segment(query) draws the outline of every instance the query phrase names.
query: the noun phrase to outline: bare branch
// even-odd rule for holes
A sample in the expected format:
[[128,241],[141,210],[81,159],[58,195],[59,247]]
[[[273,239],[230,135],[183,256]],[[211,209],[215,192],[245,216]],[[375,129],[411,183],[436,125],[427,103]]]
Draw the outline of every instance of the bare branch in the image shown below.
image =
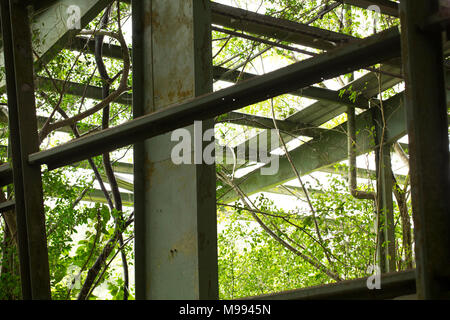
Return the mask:
[[123,70],[121,80],[117,89],[100,102],[93,107],[70,118],[49,124],[44,130],[41,130],[40,135],[42,140],[50,133],[55,130],[66,126],[70,126],[77,122],[82,120],[96,113],[117,99],[123,93],[128,90],[128,78],[131,64],[129,51],[123,35],[124,34],[106,31],[80,31],[80,35],[98,35],[107,36],[115,39],[120,42],[123,61]]
[[[310,264],[319,270],[323,272],[332,279],[338,281],[342,280],[339,276],[332,271],[328,270],[323,264],[316,262],[316,261],[293,247],[288,243],[279,237],[252,211],[248,211],[254,219],[269,235],[286,248],[295,254],[301,257]],[[229,179],[226,175],[221,172],[218,172],[218,176],[221,181],[231,186],[236,192],[240,197],[246,208],[252,210],[251,204],[256,208],[251,201],[234,182]]]
[[[293,162],[284,140],[278,128],[274,108],[273,99],[271,99],[271,108],[274,126],[280,141],[282,143],[283,149],[292,169],[296,176],[298,180],[305,195],[306,199],[311,211],[317,235],[320,242],[324,244],[318,224],[314,207],[311,202],[307,188],[305,186],[297,169]],[[328,253],[328,250],[324,250],[327,259],[330,264],[334,269],[334,264],[331,259]]]

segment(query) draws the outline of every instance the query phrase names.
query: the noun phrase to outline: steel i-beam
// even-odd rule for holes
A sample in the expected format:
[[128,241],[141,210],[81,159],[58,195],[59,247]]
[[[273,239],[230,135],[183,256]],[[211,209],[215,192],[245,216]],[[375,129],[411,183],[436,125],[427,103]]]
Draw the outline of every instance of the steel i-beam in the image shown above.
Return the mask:
[[392,144],[387,142],[387,137],[386,132],[388,129],[384,116],[386,112],[385,104],[383,102],[378,109],[372,109],[374,115],[375,135],[376,143],[375,152],[377,179],[376,205],[377,213],[377,220],[378,238],[377,249],[379,265],[382,272],[396,272],[395,227],[393,200],[392,196],[393,192],[392,170],[391,163],[391,156],[390,152]]
[[1,0],[1,6],[2,24],[3,28],[5,61],[7,79],[10,135],[12,154],[17,220],[22,282],[23,299],[51,299],[50,282],[43,198],[43,194],[40,165],[30,165],[28,161],[29,154],[39,151],[34,86],[33,61],[31,43],[31,35],[28,12],[24,4],[13,1]]
[[[440,29],[426,29],[426,22],[439,11],[439,0],[401,0],[400,5],[402,51],[406,86],[405,93],[405,103],[409,141],[412,206],[414,222],[418,297],[424,299],[433,299],[442,298],[444,293],[450,290],[450,251],[449,156],[448,123],[443,62],[443,38]],[[449,19],[448,12],[442,11]]]
[[[215,191],[215,166],[205,164],[194,155],[195,163],[176,165],[171,158],[171,151],[175,143],[171,141],[171,131],[138,144],[134,147],[134,187],[136,239],[136,298],[141,299],[218,299],[217,245]],[[133,104],[135,117],[166,111],[168,106],[212,91],[210,0],[132,0],[133,20],[133,60],[134,71]],[[192,126],[186,128],[193,138],[199,135],[203,137],[204,130],[213,127],[213,120],[196,118],[192,120],[203,120],[203,132]],[[199,149],[203,150],[201,139]]]

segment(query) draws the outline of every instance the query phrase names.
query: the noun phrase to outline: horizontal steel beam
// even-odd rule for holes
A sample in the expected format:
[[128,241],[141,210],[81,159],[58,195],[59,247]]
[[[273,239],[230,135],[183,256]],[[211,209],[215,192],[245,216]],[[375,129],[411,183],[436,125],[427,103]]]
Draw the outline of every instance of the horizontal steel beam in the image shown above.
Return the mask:
[[[303,188],[295,186],[287,185],[281,185],[267,190],[264,192],[282,195],[293,196],[301,198],[305,197],[305,194]],[[308,195],[309,194],[322,194],[325,192],[322,190],[310,188],[307,188]]]
[[[71,95],[97,100],[103,100],[102,92],[102,88],[94,86],[71,82],[58,79],[52,79],[45,77],[37,77],[35,81],[36,87],[44,91],[61,92],[63,87],[66,94]],[[132,105],[132,94],[125,91],[118,99],[113,102],[126,105]]]
[[[77,36],[71,39],[71,41],[66,43],[65,48],[70,50],[79,51],[84,51],[88,52],[95,53],[95,40],[87,37]],[[102,46],[102,56],[104,57],[116,59],[122,59],[123,57],[121,46],[113,44],[105,43]],[[131,48],[130,51],[130,56],[132,56],[131,53]]]
[[[285,121],[293,123],[309,123],[313,127],[317,127],[324,123],[345,112],[346,106],[339,101],[334,102],[330,101],[320,101],[320,100],[305,108],[285,119]],[[377,95],[380,89],[383,91],[400,82],[400,78],[382,74],[378,75],[374,72],[370,72],[343,87],[342,90],[352,92],[357,92],[358,94],[357,102],[363,99],[367,101],[370,99],[375,105],[379,104],[378,99],[372,98]],[[382,66],[382,71],[393,72],[401,72],[398,66],[401,65],[401,61],[397,58],[389,61],[389,63]],[[288,134],[283,135],[285,142],[288,142],[293,139],[293,135]],[[305,91],[311,87],[295,91],[298,92]],[[248,142],[243,143],[246,147],[248,150]],[[244,79],[249,78],[244,72]],[[264,135],[267,133],[263,132],[258,135]],[[231,71],[227,76],[232,75]]]
[[[361,95],[357,96],[354,102],[351,98],[349,93],[340,94],[340,92],[328,89],[311,86],[289,93],[290,94],[326,102],[337,103],[346,106],[356,106],[362,109],[369,109],[369,101]],[[102,89],[99,87],[66,81],[58,79],[52,79],[45,77],[37,77],[35,83],[38,88],[45,91],[60,91],[63,87],[66,94],[98,100],[102,100]],[[219,80],[236,83],[238,81],[247,80],[259,76],[259,75],[243,72],[230,70],[222,67],[213,67],[213,76],[215,80]],[[132,101],[132,93],[124,93],[114,102],[126,105],[131,105]]]
[[[342,90],[350,92],[355,92],[363,99],[371,100],[376,106],[378,100],[373,98],[377,96],[381,86],[381,92],[401,82],[400,79],[382,74],[378,76],[376,73],[370,72],[343,87]],[[309,123],[318,126],[345,112],[346,106],[341,103],[318,101],[289,117],[288,120],[295,122],[299,121]],[[400,70],[396,66],[384,64],[381,70],[395,71],[393,72]]]
[[[347,144],[346,123],[345,123],[322,135],[320,139],[314,139],[291,151],[290,154],[295,166],[301,175],[304,175],[319,169],[347,159],[348,155],[347,150]],[[262,191],[267,190],[296,178],[289,161],[284,158],[280,158],[278,171],[273,175],[268,175],[264,176],[259,174],[259,170],[250,172],[246,175],[235,180],[243,192],[250,195]],[[396,141],[402,136],[406,134],[406,124],[402,99],[404,94],[399,94],[384,102],[386,122],[386,143],[391,143]],[[373,125],[374,121],[372,111],[369,110],[364,112],[356,117],[356,129],[358,133],[356,142],[358,155],[366,153],[374,149],[373,137],[370,129]],[[222,202],[231,202],[238,199],[236,193],[228,188],[224,188],[220,196]]]
[[[42,77],[38,77],[35,82],[40,89],[46,91],[60,91],[64,87],[66,94],[83,97],[96,100],[102,100],[102,88],[93,86],[70,82],[66,82],[58,79],[51,79]],[[232,112],[221,117],[220,122],[227,122],[264,129],[269,128],[274,128],[273,121],[272,119],[242,113]],[[323,132],[327,129],[316,128],[309,124],[304,124],[297,122],[291,122],[282,120],[278,120],[277,122],[280,129],[281,130],[295,134],[312,137],[318,137]],[[131,105],[132,101],[132,94],[128,93],[124,93],[114,102],[117,103],[127,105]],[[37,117],[41,125],[46,121],[46,117]],[[65,127],[63,131],[68,132],[72,129]],[[0,122],[5,120],[0,113]],[[323,89],[326,91],[332,91],[330,90]],[[308,91],[308,87],[304,90]]]
[[[326,102],[338,103],[344,105],[356,106],[359,108],[365,109],[369,108],[369,103],[367,99],[362,96],[358,96],[354,101],[350,98],[350,94],[346,93],[341,95],[339,91],[332,90],[310,86],[290,93],[292,95],[305,97]],[[259,75],[246,72],[242,72],[237,70],[232,70],[218,66],[213,66],[213,77],[215,81],[221,80],[222,81],[235,83],[238,81],[247,80]],[[94,54],[95,41],[92,40],[88,41],[80,37],[76,37],[69,48],[76,50],[81,50],[85,49],[90,53]],[[114,45],[110,45],[104,44],[102,50],[103,56],[118,59],[122,58],[120,46]],[[67,90],[72,91],[74,95],[82,96],[84,91],[81,87],[76,87],[75,83],[69,83]],[[49,79],[45,78],[39,78],[37,82],[38,86],[42,85],[44,89],[52,89],[53,86]],[[131,98],[131,94],[126,93],[120,97],[122,98],[126,104]],[[97,97],[101,97],[101,88],[91,95]],[[92,88],[88,87],[86,96],[90,97],[89,92],[90,94]]]
[[[127,174],[133,174],[133,163],[116,162],[112,164],[114,172],[118,173]],[[356,168],[358,178],[368,179],[376,177],[376,171],[363,168]],[[346,169],[337,168],[329,167],[325,167],[318,170],[320,172],[332,174],[337,174],[347,176],[348,172]],[[129,191],[133,191],[133,185],[127,181],[117,178],[119,183],[119,187]],[[280,187],[276,187],[267,191],[280,194],[293,194],[286,190],[281,190]],[[395,176],[400,184],[404,184],[406,180],[406,176],[402,175],[395,175]],[[78,168],[91,169],[87,162],[83,161],[77,165]],[[302,195],[302,191],[300,188],[289,186],[285,187],[290,188],[294,191]],[[311,190],[314,191],[319,191],[317,190]],[[405,148],[405,144],[403,147]]]
[[400,16],[399,15],[399,4],[395,2],[388,0],[334,0],[341,3],[343,2],[363,9],[367,9],[371,6],[378,6],[380,9],[380,13],[396,17]]
[[[232,112],[220,116],[218,122],[226,122],[241,125],[257,128],[266,129],[275,129],[274,123],[272,118],[270,118],[242,113],[236,112]],[[276,121],[278,129],[284,132],[292,134],[297,136],[318,137],[328,129],[318,128],[308,124],[304,124],[285,120],[278,120]]]
[[178,104],[161,111],[141,117],[115,127],[81,138],[51,149],[32,154],[29,158],[31,164],[47,164],[51,169],[71,164],[102,153],[115,150],[142,140],[159,135],[190,124],[197,120],[203,120],[241,108],[312,84],[327,78],[331,78],[398,56],[400,48],[399,30],[395,28],[318,56],[299,62],[250,80],[239,83],[234,86]]
[[229,35],[230,36],[248,40],[262,44],[265,44],[271,47],[276,48],[283,49],[294,52],[305,54],[308,56],[314,56],[319,54],[308,50],[300,49],[296,47],[289,45],[284,44],[279,41],[268,40],[257,36],[253,36],[246,33],[234,31],[215,26],[212,26],[212,31],[220,32],[220,33]]
[[[49,117],[41,116],[36,116],[37,120],[38,128],[42,128],[43,126],[46,122],[48,118]],[[80,133],[84,133],[89,130],[93,130],[101,128],[98,126],[89,125],[84,128],[79,129]],[[73,133],[72,129],[68,126],[61,128],[57,130],[58,132]],[[8,122],[8,118],[1,113],[0,114],[0,123],[7,124]],[[4,134],[8,131],[8,127],[6,127],[0,129],[0,134]],[[2,144],[1,148],[7,148],[7,146],[3,145]]]
[[[398,3],[395,2],[390,0],[335,0],[335,2],[350,4],[354,6],[366,9],[371,5],[375,5],[379,6],[381,10],[380,12],[384,14],[394,16],[398,16],[398,9],[399,11]],[[122,0],[122,2],[129,3],[132,1],[130,0]]]
[[[95,54],[95,40],[86,37],[76,36],[71,41],[66,43],[65,48],[66,49],[81,52],[86,52],[91,54]],[[119,60],[123,59],[122,51],[120,46],[113,44],[104,43],[102,46],[102,57],[107,58],[117,59]],[[130,49],[130,56],[132,56],[132,49]]]
[[288,42],[319,49],[328,50],[357,39],[351,36],[314,27],[288,20],[273,17],[213,2],[211,7],[212,9],[212,20],[213,24],[244,31],[248,33],[264,36],[281,41]]
[[11,166],[9,163],[5,163],[7,164],[0,165],[0,182],[1,186],[4,186],[12,183],[13,181],[12,167]]
[[[118,162],[113,162],[112,165],[114,172],[118,173],[127,174],[133,174],[133,165],[132,163]],[[85,169],[92,169],[87,161],[84,161],[79,163],[75,166],[78,168]]]
[[[211,2],[212,14],[212,24],[239,30],[256,35],[268,37],[280,41],[292,43],[319,49],[328,50],[353,40],[357,40],[358,38],[335,32],[284,19],[277,18],[218,3]],[[86,49],[90,51],[94,50],[95,45],[94,41],[88,41],[80,37],[75,37],[72,42],[67,42],[66,49],[77,50]],[[120,47],[114,46],[104,46],[103,56],[118,59],[122,57]],[[272,46],[286,47],[281,44],[271,43]],[[264,39],[260,42],[267,42]],[[123,1],[128,3],[130,1]]]
[[0,213],[1,213],[12,210],[15,208],[15,200],[13,199],[11,200],[10,200],[3,202],[0,203]]
[[[328,89],[311,86],[289,93],[296,96],[305,97],[326,102],[337,103],[346,106],[356,106],[362,109],[369,109],[369,103],[367,99],[360,95],[353,101],[348,93],[339,94],[341,92]],[[220,80],[235,83],[239,81],[246,80],[259,76],[251,73],[238,71],[216,66],[213,69],[213,76],[215,80]]]
[[[107,203],[105,196],[103,192],[103,191],[95,189],[85,196],[85,197],[82,201],[92,202],[99,203]],[[120,194],[121,196],[122,204],[127,207],[133,207],[134,205],[134,197],[133,193],[129,193],[121,192]]]
[[345,281],[301,289],[297,289],[281,292],[244,298],[239,300],[331,300],[350,299],[359,300],[363,299],[376,300],[393,299],[404,296],[416,294],[415,275],[415,270],[408,270],[399,272],[382,274],[380,278],[381,289],[369,290],[367,286],[367,278],[363,278]]
[[[74,1],[68,0],[50,1],[46,0],[43,3],[36,6],[37,10],[32,18],[31,25],[31,29],[34,31],[33,36],[33,47],[34,51],[39,57],[34,56],[36,69],[40,68],[42,64],[49,62],[73,37],[78,32],[70,27],[68,22],[70,17],[67,10],[70,6],[74,5]],[[113,0],[80,0],[75,3],[80,10],[80,17],[79,21],[81,29],[89,23]],[[0,51],[0,67],[4,67],[3,48]],[[0,79],[0,91],[4,91],[5,81]]]
[[[356,168],[357,176],[358,178],[369,179],[375,180],[376,178],[376,172],[377,171],[364,168]],[[323,167],[325,168],[321,168],[317,171],[330,174],[338,174],[343,176],[347,179],[348,173],[348,169],[346,168],[337,168],[337,169],[333,167]],[[396,173],[395,177],[398,183],[403,184],[406,182],[406,176],[397,174]]]
[[[107,203],[107,201],[103,191],[95,189],[89,193],[84,197],[82,201],[92,202],[99,203]],[[123,205],[129,207],[134,207],[134,200],[133,193],[128,193],[122,192],[120,193]],[[0,213],[16,209],[15,208],[15,200],[8,200],[8,201],[0,203]]]

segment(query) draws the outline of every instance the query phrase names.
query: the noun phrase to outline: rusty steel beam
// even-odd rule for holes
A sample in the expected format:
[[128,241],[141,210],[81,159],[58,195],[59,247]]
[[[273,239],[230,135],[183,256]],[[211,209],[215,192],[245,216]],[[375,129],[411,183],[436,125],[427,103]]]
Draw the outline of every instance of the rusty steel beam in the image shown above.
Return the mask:
[[[10,137],[10,146],[12,153],[12,161],[14,164],[14,172],[10,163],[5,164],[0,167],[0,179],[5,183],[11,183],[14,175],[16,181],[15,190],[18,199],[23,200],[23,188],[21,164],[21,155],[19,129],[18,123],[17,104],[15,77],[14,55],[12,41],[11,18],[10,14],[9,1],[2,0],[0,3],[0,9],[2,29],[2,34],[4,57],[5,73],[7,85],[9,125]],[[16,213],[18,248],[22,298],[28,300],[32,298],[31,287],[28,240],[27,231],[26,216],[23,201],[20,200]]]
[[[303,175],[338,162],[348,159],[347,144],[347,136],[346,132],[347,122],[322,135],[320,139],[313,139],[295,149],[290,151],[291,157],[300,174]],[[256,170],[234,180],[244,193],[251,195],[263,191],[295,179],[295,175],[289,162],[286,158],[280,158],[278,171],[273,175],[262,176]],[[404,111],[401,101],[403,97],[401,93],[384,102],[387,109],[385,114],[387,122],[386,139],[387,143],[396,141],[405,134]],[[356,116],[356,133],[357,155],[363,154],[369,152],[375,148],[371,131],[366,129],[373,127],[373,115],[370,109]],[[221,195],[221,201],[228,203],[239,199],[236,194],[231,188],[224,188]]]
[[399,15],[399,7],[398,3],[388,0],[334,0],[337,2],[349,4],[363,9],[367,9],[371,6],[378,6],[380,10],[380,13],[396,17],[400,16]]
[[[37,77],[35,82],[37,87],[42,90],[55,92],[64,85],[66,94],[97,100],[102,100],[102,89],[99,87],[55,79],[51,79],[43,77]],[[272,119],[235,112],[231,112],[221,117],[219,122],[229,122],[259,128],[273,128],[273,123]],[[309,124],[279,120],[278,125],[281,130],[289,132],[293,134],[297,133],[306,136],[317,137],[327,129],[317,128]],[[338,92],[326,89],[309,87],[301,90],[305,92],[305,96],[309,96],[313,95],[317,98],[325,96],[327,101],[331,99],[335,101],[339,101]],[[132,105],[132,94],[128,93],[123,93],[114,103]],[[45,123],[46,117],[38,117],[39,125]],[[61,131],[71,132],[70,127],[63,127]],[[343,98],[341,103],[349,103]],[[313,92],[317,89],[320,93],[314,94]]]
[[[134,164],[135,240],[136,299],[166,299],[211,300],[218,299],[217,238],[216,199],[215,195],[216,181],[215,167],[213,163],[205,164],[195,156],[196,165],[184,164],[174,165],[171,154],[174,145],[169,132],[176,128],[170,125],[162,135],[149,135],[147,140],[134,146]],[[136,121],[153,115],[166,113],[172,104],[191,100],[195,97],[212,92],[210,0],[132,0],[133,24],[133,64],[135,68],[133,76],[133,110]],[[200,129],[188,122],[176,124],[197,136],[202,136],[206,130],[215,126],[211,115],[204,118]]]
[[[277,18],[218,3],[211,1],[211,8],[212,14],[211,16],[212,24],[239,30],[252,34],[269,37],[279,41],[283,41],[325,50],[332,49],[344,43],[357,39],[351,36],[331,31],[284,19]],[[123,0],[123,2],[130,3],[130,0]]]
[[[49,150],[38,152],[30,156],[31,163],[48,164],[53,168],[71,164],[106,151],[111,151],[144,139],[164,133],[191,123],[195,120],[207,119],[279,95],[294,91],[299,88],[307,86],[326,78],[332,78],[338,75],[356,70],[394,57],[400,54],[400,36],[397,29],[392,29],[327,53],[283,68],[250,80],[241,82],[234,86],[176,105],[164,110],[138,118],[113,128],[96,133]],[[0,167],[0,178],[9,176],[7,165]],[[9,184],[8,180],[0,180],[1,185]]]
[[[342,94],[338,91],[318,87],[311,86],[289,93],[295,96],[299,96],[326,102],[336,103],[345,106],[356,106],[362,109],[369,109],[369,101],[361,95],[356,97],[354,101],[351,98],[349,93]],[[35,83],[37,88],[46,91],[56,91],[64,86],[66,94],[98,100],[102,100],[101,88],[99,87],[66,81],[58,79],[50,79],[46,77],[37,77]],[[217,66],[213,68],[213,76],[216,81],[218,80],[235,83],[239,81],[251,79],[259,75],[246,72],[235,71],[225,68]],[[124,93],[114,102],[126,105],[131,105],[132,101],[132,93]],[[57,88],[54,87],[56,83]]]
[[[355,102],[350,98],[350,94],[346,93],[341,95],[339,91],[332,90],[310,86],[289,93],[289,94],[320,100],[314,104],[291,116],[291,120],[295,122],[313,123],[319,125],[329,120],[345,111],[345,106],[355,106],[366,110],[369,106],[369,98],[378,94],[379,88],[378,79],[382,76],[382,89],[383,91],[402,81],[398,76],[401,72],[400,68],[401,60],[396,58],[382,66],[379,75],[375,72],[371,72],[342,88],[352,91],[363,91],[363,94],[357,96]],[[221,80],[229,82],[235,82],[249,79],[256,76],[250,73],[230,70],[216,65],[213,69],[213,76],[216,81]],[[120,59],[121,57],[117,54],[119,47],[109,46],[104,46],[103,50],[105,56]],[[80,87],[78,91],[83,92]],[[374,103],[376,100],[371,99]]]
[[322,79],[326,79],[392,58],[398,55],[400,48],[399,34],[397,29],[392,29],[368,38],[348,45],[340,49],[300,62],[222,90],[193,99],[136,119],[113,128],[73,141],[52,149],[39,152],[30,156],[30,162],[34,164],[47,164],[52,168],[67,165],[104,152],[114,150],[140,140],[159,135],[192,123],[196,120],[204,120],[255,103],[313,84]]
[[410,296],[410,298],[415,298],[414,295],[416,293],[415,276],[414,269],[401,272],[382,274],[380,279],[381,289],[369,290],[367,286],[367,279],[363,278],[359,279],[348,280],[340,282],[312,287],[292,290],[244,298],[239,300],[344,300],[348,299],[355,300],[360,300],[364,299],[373,300],[378,300],[393,299],[404,296]]
[[[75,17],[70,12],[69,7],[75,5],[80,9],[79,27],[83,28],[97,16],[112,0],[79,0],[75,2],[71,0],[60,0],[56,1],[44,0],[33,4],[34,10],[30,24],[33,31],[33,52],[37,55],[33,55],[36,69],[41,68],[43,64],[48,63],[64,46],[68,45],[73,38],[79,31],[74,29],[69,22]],[[3,52],[0,48],[0,67],[4,67],[3,62]],[[0,78],[0,92],[4,92],[4,80]],[[18,1],[27,5],[29,4],[25,2]]]
[[420,27],[439,11],[439,0],[402,0],[400,4],[400,12],[402,27],[402,52],[406,85],[405,94],[405,102],[409,143],[412,206],[414,222],[417,277],[417,291],[420,299],[440,299],[450,287],[450,253],[449,156],[448,121],[443,63],[443,41],[442,33],[438,30],[425,30]]
[[372,109],[374,114],[375,136],[376,145],[375,152],[375,158],[377,177],[376,207],[377,215],[376,221],[378,236],[377,250],[379,266],[382,272],[396,272],[396,257],[395,226],[393,200],[393,188],[392,173],[391,156],[390,152],[392,144],[386,141],[387,136],[386,133],[388,129],[384,117],[388,110],[384,103],[381,109],[376,108]]
[[0,165],[0,185],[5,186],[12,183],[13,181],[13,173],[11,165],[8,163]]
[[15,1],[2,0],[1,5],[2,24],[3,28],[4,52],[7,80],[9,121],[12,155],[14,187],[19,244],[19,251],[21,268],[23,299],[51,299],[49,269],[41,173],[41,167],[37,165],[30,165],[28,161],[28,155],[38,151],[39,147],[34,90],[34,78],[30,23],[27,8],[22,4]]
[[[236,112],[230,112],[230,113],[220,116],[217,122],[224,122],[237,124],[255,128],[268,129],[274,129],[274,123],[272,118],[270,118],[242,113]],[[289,133],[293,135],[302,136],[314,137],[318,138],[323,133],[327,131],[327,129],[320,128],[307,124],[293,122],[285,120],[276,120],[278,128],[283,132]]]
[[[337,103],[346,106],[356,106],[362,109],[369,109],[369,101],[361,95],[352,100],[349,93],[344,93],[342,94],[338,91],[318,87],[310,86],[289,93],[295,96],[305,97],[325,102]],[[241,81],[250,79],[258,76],[258,75],[246,72],[235,70],[231,70],[223,67],[215,66],[213,69],[213,76],[216,81],[218,80],[235,83]]]
[[212,20],[213,24],[244,31],[248,33],[263,36],[282,41],[298,44],[304,46],[325,50],[329,50],[348,42],[357,39],[351,36],[330,31],[284,19],[277,18],[213,2],[211,3],[212,11]]
[[[64,92],[69,95],[88,98],[89,99],[102,100],[102,88],[100,87],[78,83],[57,79],[52,79],[45,77],[36,77],[35,84],[37,88],[44,91],[59,92],[64,88]],[[117,98],[114,102],[115,103],[126,105],[132,105],[132,93],[125,92]]]
[[15,200],[13,199],[14,200],[10,200],[0,203],[0,213],[6,212],[12,210],[14,210],[15,206]]

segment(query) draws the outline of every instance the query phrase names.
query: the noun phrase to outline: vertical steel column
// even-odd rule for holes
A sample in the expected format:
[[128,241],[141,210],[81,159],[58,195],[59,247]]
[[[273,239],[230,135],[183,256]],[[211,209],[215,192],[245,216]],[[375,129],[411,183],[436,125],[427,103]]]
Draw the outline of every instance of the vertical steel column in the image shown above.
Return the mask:
[[14,189],[16,194],[15,199],[18,200],[15,207],[17,228],[18,244],[22,292],[22,298],[27,300],[31,299],[31,286],[29,262],[27,229],[25,212],[23,198],[23,187],[20,142],[18,123],[15,76],[13,50],[12,46],[11,23],[9,5],[9,0],[1,0],[0,3],[3,43],[3,53],[4,53],[8,102],[8,113],[10,140],[10,145],[14,180],[18,182],[14,184]]
[[13,1],[1,0],[2,20],[3,34],[7,36],[4,40],[6,73],[7,78],[10,136],[11,140],[16,208],[16,213],[18,225],[19,251],[20,255],[23,297],[25,299],[51,299],[50,288],[48,258],[43,201],[43,196],[40,166],[29,166],[28,161],[28,155],[39,150],[34,89],[34,77],[30,27],[27,9],[24,4]]
[[402,29],[402,50],[406,87],[405,101],[409,142],[412,201],[415,235],[417,286],[418,297],[424,299],[432,299],[441,298],[444,292],[450,290],[450,253],[449,154],[448,125],[446,99],[443,65],[443,52],[442,33],[438,31],[424,31],[423,26],[429,17],[439,11],[439,0],[402,0],[400,4],[400,13]]
[[396,271],[396,267],[395,263],[396,259],[395,242],[395,223],[393,213],[393,200],[392,196],[393,188],[391,165],[390,147],[391,146],[383,143],[380,148],[377,148],[376,153],[377,179],[377,221],[381,228],[379,228],[379,248],[378,248],[380,263],[380,268],[383,273]]
[[[136,248],[135,246],[136,292],[137,299],[214,299],[218,297],[216,212],[215,201],[215,165],[195,164],[175,165],[171,159],[171,151],[176,142],[172,142],[170,133],[136,144],[134,153]],[[133,2],[133,93],[134,117],[160,110],[172,104],[212,91],[210,5],[208,0],[142,0]],[[212,121],[204,121],[203,131],[214,126]],[[188,129],[194,139],[194,129],[191,125]]]
[[391,145],[385,143],[389,133],[386,123],[387,120],[385,114],[384,105],[382,102],[378,108],[372,108],[373,120],[375,131],[375,142],[377,146],[375,149],[375,156],[377,179],[376,206],[377,212],[376,225],[377,223],[378,241],[377,254],[379,266],[382,273],[392,272],[396,271],[395,231],[395,227],[393,203],[393,187],[391,161],[391,157],[390,153]]
[[[144,142],[140,142],[133,145],[134,197],[134,201],[135,221],[134,226],[135,238],[134,242],[135,260],[135,291],[136,299],[145,299],[146,295],[146,289],[148,280],[147,276],[146,253],[145,255],[146,241],[145,196],[144,192],[145,188],[145,179],[143,177],[145,170],[145,147]],[[146,72],[143,70],[146,65],[146,60],[150,57],[146,57],[144,49],[145,38],[144,29],[145,31],[146,20],[143,14],[145,6],[143,0],[131,0],[132,12],[132,43],[133,53],[132,57],[133,73],[133,117],[137,118],[145,114],[145,110],[144,106],[146,99],[146,90],[149,90],[148,95],[152,94],[152,86],[148,82],[149,73],[151,73],[151,63],[147,68]],[[147,83],[143,82],[147,79]]]

